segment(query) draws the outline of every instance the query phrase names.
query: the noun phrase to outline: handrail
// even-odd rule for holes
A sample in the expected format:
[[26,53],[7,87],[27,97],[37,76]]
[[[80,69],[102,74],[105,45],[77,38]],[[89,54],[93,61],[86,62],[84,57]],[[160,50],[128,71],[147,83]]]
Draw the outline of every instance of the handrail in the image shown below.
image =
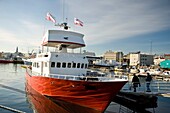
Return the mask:
[[[158,93],[156,94],[165,93],[170,93],[170,82],[160,81],[151,81],[149,87],[151,91],[151,93]],[[142,92],[147,92],[147,83],[148,83],[150,82],[146,82],[144,81],[140,83],[141,87],[137,87],[137,91]],[[133,84],[130,80],[122,89],[128,89],[133,91]]]
[[[120,81],[128,81],[128,77],[125,75],[117,76],[113,76],[109,77],[109,75],[104,75],[103,73],[99,74],[101,73],[94,74],[96,73],[89,73],[86,75],[70,75],[56,74],[49,74],[45,76],[47,77],[56,78],[70,80],[81,80],[88,81],[86,80],[100,81],[117,81],[115,80]],[[32,71],[27,68],[27,74],[28,72],[31,77],[33,73],[32,72]],[[38,76],[41,74],[35,73],[34,72],[35,77],[36,75]]]
[[120,78],[122,77],[118,78],[114,77],[109,77],[105,76],[107,77],[93,76],[82,76],[68,75],[53,74],[48,75],[53,78],[67,79],[70,80],[83,80],[87,81],[88,80],[103,81],[107,81],[120,80],[126,80],[128,79],[124,77]]

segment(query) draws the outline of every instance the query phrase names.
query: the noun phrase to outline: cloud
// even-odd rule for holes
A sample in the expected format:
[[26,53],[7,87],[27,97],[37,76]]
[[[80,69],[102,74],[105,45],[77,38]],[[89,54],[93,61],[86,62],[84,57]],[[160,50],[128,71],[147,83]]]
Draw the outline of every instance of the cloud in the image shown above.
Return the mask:
[[10,44],[11,43],[18,43],[17,36],[12,32],[4,29],[0,29],[0,39],[1,43],[5,43],[3,42],[8,43]]
[[[87,43],[91,45],[105,43],[119,39],[127,38],[136,36],[146,34],[163,30],[168,29],[170,28],[170,11],[167,3],[170,3],[168,2],[151,0],[149,1],[138,1],[134,0],[128,1],[117,0],[103,1],[98,1],[94,0],[89,3],[81,0],[74,0],[74,3],[73,1],[69,2],[70,8],[71,13],[75,16],[79,16],[83,21],[84,19],[84,28],[80,31],[85,33]],[[78,9],[78,11],[75,10]]]
[[[170,28],[170,0],[106,0],[108,1],[100,0],[93,0],[89,1],[79,0],[70,0],[72,1],[67,0],[65,3],[65,15],[68,19],[68,23],[74,31],[75,30],[81,33],[85,34],[85,40],[86,44],[97,48],[101,45],[105,45],[109,42],[110,44],[115,41],[116,43],[118,39],[127,39],[133,37],[138,37],[147,38],[149,37],[142,37],[142,35],[153,33],[158,31],[165,30]],[[58,2],[57,0],[50,2],[38,0],[36,2],[32,0],[28,2],[21,2],[17,3],[12,1],[8,3],[4,1],[0,4],[1,13],[0,18],[1,16],[0,29],[0,40],[5,46],[10,43],[10,46],[16,47],[17,45],[26,46],[39,46],[41,41],[42,36],[44,31],[44,24],[46,24],[46,27],[52,25],[51,22],[44,22],[45,15],[48,11],[52,13],[56,18],[57,22],[61,22],[62,17],[63,1],[59,0]],[[74,17],[78,18],[84,22],[84,27],[78,27],[73,25],[73,21]],[[32,7],[32,3],[36,4]]]
[[18,46],[16,45],[19,45],[20,41],[18,40],[17,36],[14,32],[4,29],[0,28],[0,43],[1,41],[0,48],[1,48],[0,51],[9,51],[13,50],[14,52],[14,48]]
[[29,47],[36,47],[40,46],[40,42],[43,35],[43,26],[40,25],[28,20],[22,20],[18,22],[18,24],[17,28],[12,30],[9,28],[10,29],[0,28],[0,36],[1,46],[2,50],[10,50],[10,48],[13,48],[18,46],[19,47],[23,49],[27,49]]
[[37,30],[42,29],[42,25],[37,24],[27,20],[20,20],[21,24],[26,28],[29,30]]

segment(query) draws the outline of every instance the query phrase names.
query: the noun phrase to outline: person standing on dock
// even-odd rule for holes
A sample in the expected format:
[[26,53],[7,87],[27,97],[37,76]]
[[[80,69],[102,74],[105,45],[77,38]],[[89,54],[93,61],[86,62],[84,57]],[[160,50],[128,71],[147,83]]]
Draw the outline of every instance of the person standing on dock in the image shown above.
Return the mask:
[[146,85],[147,89],[146,92],[151,92],[150,87],[150,83],[152,80],[152,78],[150,74],[148,72],[147,74],[146,81]]
[[135,75],[137,74],[133,74],[132,82],[133,84],[134,92],[136,92],[136,88],[138,87],[139,84],[139,88],[141,86],[140,83],[139,78]]

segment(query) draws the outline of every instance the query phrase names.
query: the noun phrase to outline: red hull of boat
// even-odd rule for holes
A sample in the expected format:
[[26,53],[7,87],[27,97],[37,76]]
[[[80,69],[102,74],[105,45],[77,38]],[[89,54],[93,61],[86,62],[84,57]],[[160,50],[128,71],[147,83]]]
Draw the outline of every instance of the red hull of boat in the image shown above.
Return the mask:
[[42,95],[33,89],[30,85],[26,84],[27,97],[29,101],[30,104],[32,104],[32,108],[37,111],[35,112],[38,113],[101,113],[98,111],[93,109],[80,106],[76,104],[74,104],[67,102],[59,100],[54,100],[48,97]]
[[44,77],[40,76],[30,76],[28,72],[26,72],[26,78],[27,82],[32,88],[38,92],[43,95],[49,96],[57,100],[62,100],[70,102],[76,104],[86,107],[92,108],[101,112],[103,112],[107,107],[110,103],[111,101],[119,91],[125,84],[128,81],[124,81],[104,82],[99,82],[81,81],[65,80],[61,79]]

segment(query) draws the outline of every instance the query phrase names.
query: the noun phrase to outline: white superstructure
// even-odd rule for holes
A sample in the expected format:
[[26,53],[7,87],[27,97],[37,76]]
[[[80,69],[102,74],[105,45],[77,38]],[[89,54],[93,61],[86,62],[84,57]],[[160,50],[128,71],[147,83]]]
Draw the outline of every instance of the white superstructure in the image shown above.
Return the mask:
[[47,31],[43,38],[42,43],[43,46],[55,47],[60,45],[64,45],[68,47],[66,48],[71,48],[73,49],[83,47],[85,46],[84,40],[83,39],[84,35],[79,33],[65,30],[47,30]]
[[40,75],[48,77],[54,74],[63,75],[67,75],[82,76],[86,75],[87,71],[88,63],[88,61],[84,54],[78,53],[68,53],[67,51],[68,47],[70,49],[74,49],[82,47],[86,46],[85,45],[83,38],[84,35],[82,34],[66,30],[48,30],[44,36],[42,42],[42,46],[53,47],[55,48],[53,52],[49,51],[50,52],[45,52],[38,54],[37,54],[36,58],[32,60],[32,72],[36,75]]

